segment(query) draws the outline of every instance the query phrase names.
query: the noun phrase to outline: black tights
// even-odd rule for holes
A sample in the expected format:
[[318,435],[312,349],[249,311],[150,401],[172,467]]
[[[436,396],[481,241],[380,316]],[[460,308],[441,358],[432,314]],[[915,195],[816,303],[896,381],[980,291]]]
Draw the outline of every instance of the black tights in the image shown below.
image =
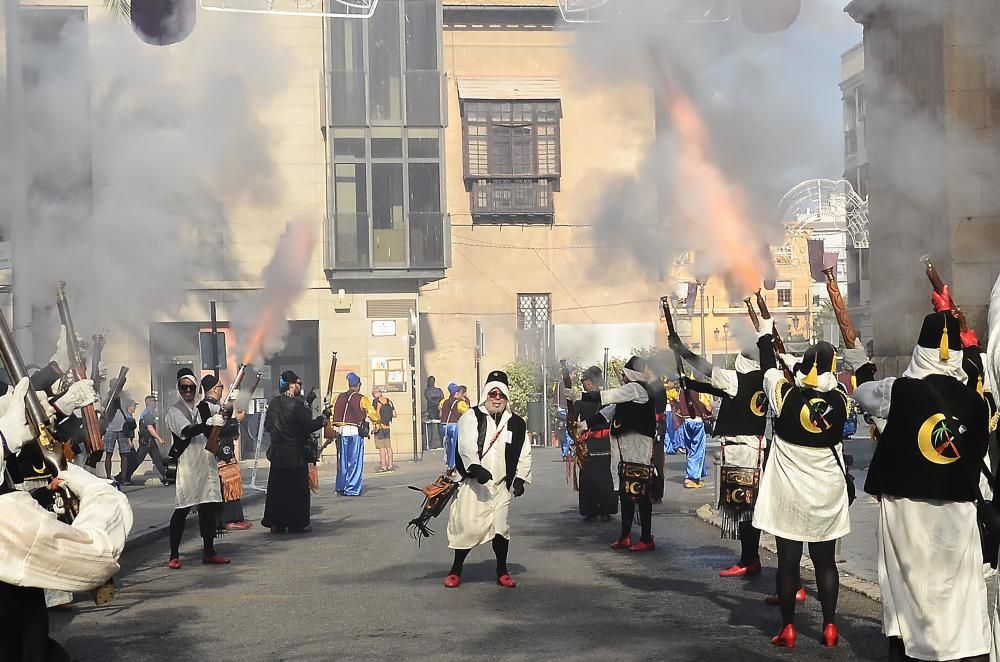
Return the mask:
[[[777,537],[778,565],[776,581],[783,625],[793,624],[795,607],[795,594],[801,586],[800,565],[804,543]],[[835,540],[819,542],[809,542],[810,555],[814,566],[818,593],[822,608],[824,626],[834,622],[839,589],[839,577],[835,559]]]
[[[907,656],[905,653],[905,647],[902,639],[898,637],[888,637],[889,653],[888,662],[906,662],[916,659]],[[988,662],[989,658],[989,654],[985,654],[961,659],[966,662]]]
[[[498,534],[493,537],[492,547],[496,557],[496,561],[497,577],[508,574],[507,563],[507,559],[509,548],[509,540]],[[461,576],[465,560],[471,551],[471,549],[456,549],[453,565],[450,571],[450,574]]]
[[751,521],[744,521],[739,524],[739,538],[741,542],[741,555],[738,564],[741,567],[746,567],[760,560],[759,551],[759,546],[761,534],[760,529],[753,527]]
[[622,531],[620,538],[623,539],[630,535],[637,505],[639,513],[641,532],[640,540],[647,543],[652,541],[651,526],[652,504],[650,498],[645,496],[639,498],[635,502],[632,498],[620,494]]
[[[198,504],[199,527],[201,536],[203,540],[203,553],[207,556],[214,556],[216,552],[214,546],[214,539],[216,532],[216,514],[219,504],[214,503]],[[179,548],[184,531],[187,517],[192,507],[176,508],[170,520],[169,534],[171,551],[170,558],[175,559],[179,558]]]

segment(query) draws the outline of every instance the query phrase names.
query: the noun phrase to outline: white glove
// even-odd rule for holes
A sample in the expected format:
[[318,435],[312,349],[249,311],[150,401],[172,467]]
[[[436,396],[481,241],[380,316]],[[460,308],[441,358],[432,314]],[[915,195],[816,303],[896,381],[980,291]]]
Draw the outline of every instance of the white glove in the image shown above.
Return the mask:
[[35,395],[41,406],[47,418],[52,419],[57,418],[57,413],[55,409],[49,401],[47,392],[42,391],[35,391]]
[[206,420],[206,425],[213,427],[220,427],[225,424],[226,420],[221,414],[216,413]]
[[230,393],[228,399],[230,401],[237,401],[240,395],[240,390],[238,389],[233,389]]
[[855,341],[855,348],[846,348],[841,351],[844,363],[848,369],[853,372],[864,365],[870,362],[863,345],[859,339]]
[[762,337],[766,335],[773,335],[774,329],[774,318],[764,319],[760,320],[760,330],[757,335],[758,338]]
[[66,341],[66,327],[62,325],[57,342],[57,346],[55,352],[50,359],[49,362],[61,363],[69,358],[68,351],[68,345]]
[[68,414],[73,411],[94,403],[99,399],[94,388],[92,380],[87,379],[73,383],[62,396],[57,399],[54,406],[61,412]]
[[780,362],[790,370],[793,370],[796,364],[800,362],[800,359],[794,355],[785,353],[786,354],[778,354]]
[[66,468],[59,470],[58,477],[75,495],[81,498],[93,491],[103,489],[117,492],[110,484],[109,480],[100,478],[92,474],[85,469],[72,463],[68,463]]
[[586,421],[579,421],[571,423],[571,425],[573,432],[573,436],[578,436],[588,430],[588,425]]
[[11,405],[0,419],[0,433],[2,433],[8,449],[15,454],[25,442],[32,440],[34,436],[27,422],[24,400],[30,387],[29,379],[25,377],[18,382],[12,393]]

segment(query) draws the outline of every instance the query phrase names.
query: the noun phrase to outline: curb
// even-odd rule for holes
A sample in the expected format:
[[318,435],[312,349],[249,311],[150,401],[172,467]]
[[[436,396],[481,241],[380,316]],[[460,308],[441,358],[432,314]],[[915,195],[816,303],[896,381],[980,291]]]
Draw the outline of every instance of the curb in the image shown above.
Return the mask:
[[[840,586],[864,596],[876,602],[881,602],[880,590],[877,584],[846,572],[840,571]],[[705,504],[698,508],[695,514],[701,520],[716,527],[721,529],[721,519],[711,504]],[[772,536],[765,534],[761,536],[761,547],[776,555],[777,549]],[[800,567],[810,573],[814,572],[813,564],[807,555],[803,555]]]
[[[162,524],[152,525],[141,532],[132,534],[126,539],[125,548],[125,552],[140,548],[167,537],[169,530],[169,521]],[[254,503],[263,499],[266,493],[253,490],[245,490],[244,495],[241,500],[244,505]],[[174,507],[170,506],[172,513]]]

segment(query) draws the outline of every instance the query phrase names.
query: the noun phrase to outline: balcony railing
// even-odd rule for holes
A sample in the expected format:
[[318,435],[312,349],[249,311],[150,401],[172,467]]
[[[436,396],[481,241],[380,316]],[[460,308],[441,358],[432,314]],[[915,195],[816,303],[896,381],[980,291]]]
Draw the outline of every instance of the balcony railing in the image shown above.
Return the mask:
[[549,223],[554,212],[552,182],[544,179],[493,179],[491,180],[474,180],[471,192],[471,209],[474,217],[485,217],[484,222],[491,222],[491,217],[519,216],[525,222],[530,222],[531,217]]

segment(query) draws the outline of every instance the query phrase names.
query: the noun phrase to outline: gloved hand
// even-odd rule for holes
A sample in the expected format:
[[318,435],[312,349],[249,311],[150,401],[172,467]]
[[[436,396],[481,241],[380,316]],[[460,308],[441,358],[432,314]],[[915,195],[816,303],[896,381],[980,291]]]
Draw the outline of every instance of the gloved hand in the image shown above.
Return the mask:
[[92,380],[86,379],[74,383],[68,388],[66,392],[55,401],[55,406],[58,411],[65,415],[67,415],[75,410],[91,404],[97,401],[98,396],[94,388]]
[[975,331],[970,328],[964,331],[960,332],[960,339],[963,348],[979,347],[979,340]]
[[43,391],[35,391],[35,395],[45,414],[48,419],[55,419],[58,415],[58,413],[51,403],[49,402],[49,398],[47,393]]
[[494,478],[490,472],[480,465],[476,464],[469,467],[467,472],[469,476],[476,479],[479,484],[485,484]]
[[669,334],[667,339],[669,348],[676,351],[681,349],[684,346],[679,336],[674,333]]
[[206,420],[205,424],[210,427],[220,427],[225,424],[226,420],[220,413],[214,414]]
[[945,283],[941,295],[934,291],[931,292],[931,301],[935,312],[943,312],[951,310],[951,300],[949,286]]
[[315,387],[313,387],[307,395],[306,400],[307,405],[311,406],[315,400],[317,396]]
[[229,401],[233,402],[237,401],[240,396],[240,389],[233,389],[230,393],[228,397]]
[[332,408],[330,405],[326,405],[323,409],[322,411],[322,415],[327,418],[328,418],[333,415],[332,414]]
[[578,421],[570,423],[571,431],[571,436],[578,437],[588,430],[588,425],[586,421]]
[[520,478],[515,478],[512,483],[511,491],[514,498],[519,497],[524,494],[524,488],[525,482]]
[[758,338],[762,337],[766,335],[774,335],[774,318],[768,319],[760,319],[760,329],[757,335]]
[[12,392],[11,404],[0,419],[0,429],[8,449],[16,454],[24,443],[33,439],[33,434],[27,423],[24,401],[30,387],[29,379],[25,377],[18,382]]
[[65,366],[69,357],[68,352],[68,346],[66,340],[66,326],[61,326],[56,348],[55,352],[50,359],[48,363],[55,362]]
[[800,359],[794,355],[785,353],[786,354],[779,354],[778,357],[780,363],[787,367],[790,371],[794,371],[795,365],[799,363]]
[[844,362],[847,368],[855,372],[862,366],[870,362],[866,352],[860,338],[855,341],[853,348],[845,348],[842,352]]

